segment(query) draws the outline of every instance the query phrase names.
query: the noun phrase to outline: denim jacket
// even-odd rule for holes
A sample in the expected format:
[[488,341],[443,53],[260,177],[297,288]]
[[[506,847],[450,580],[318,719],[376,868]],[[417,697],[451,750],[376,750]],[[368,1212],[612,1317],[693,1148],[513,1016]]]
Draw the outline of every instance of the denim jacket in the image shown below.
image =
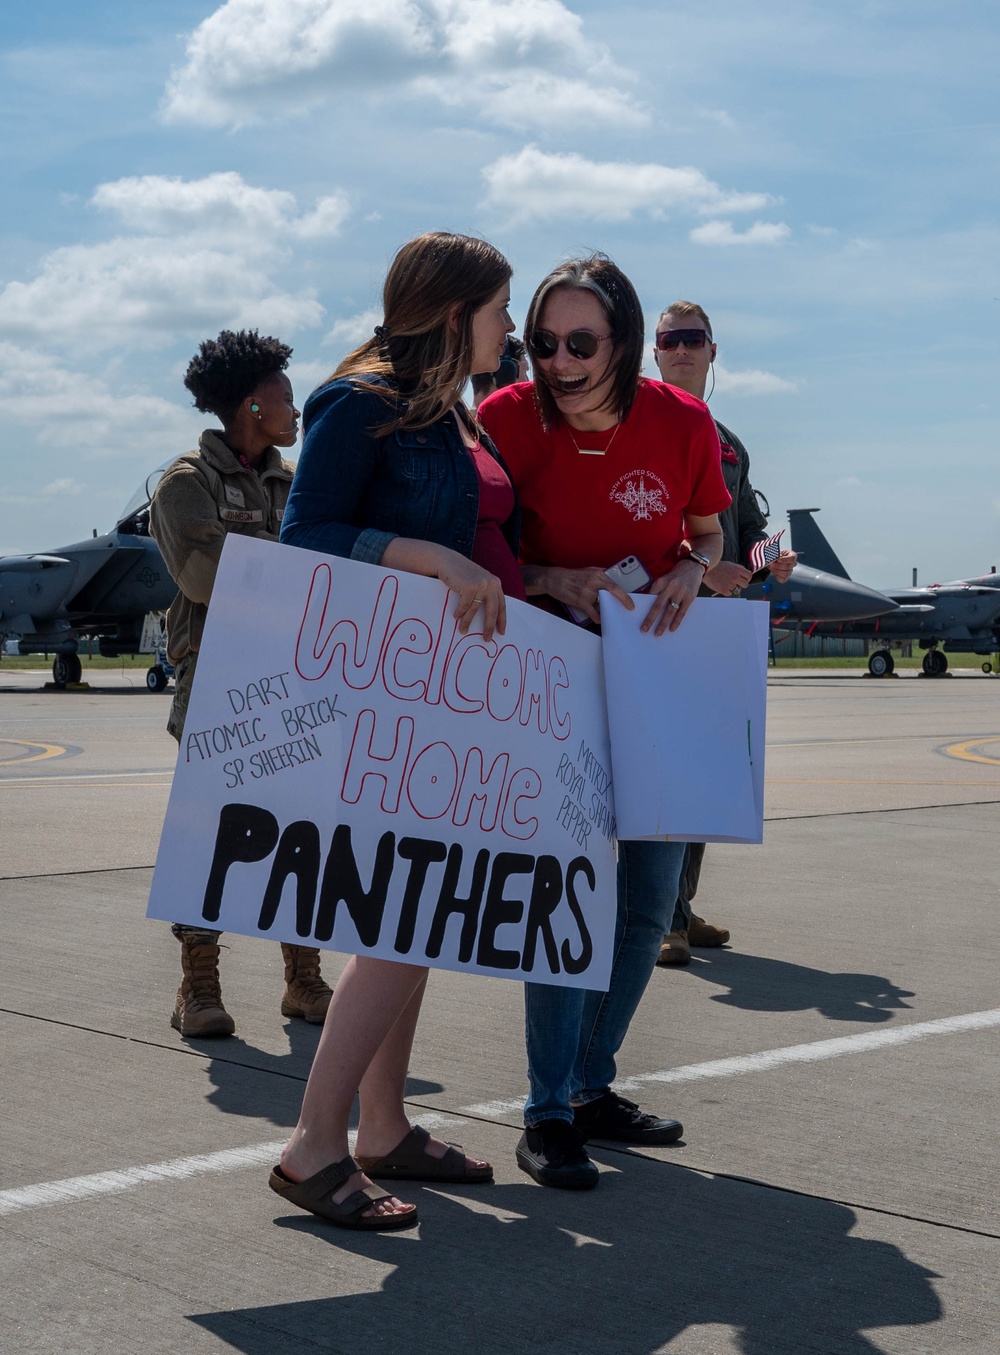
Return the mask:
[[[305,404],[303,445],[282,522],[280,539],[284,543],[377,564],[394,536],[429,540],[470,557],[478,519],[479,491],[475,467],[464,446],[454,416],[449,414],[428,427],[375,436],[370,429],[391,419],[394,411],[376,392],[359,389],[353,378],[338,378],[313,391]],[[502,530],[516,558],[520,515],[516,507]],[[494,446],[484,434],[481,443],[504,465]]]

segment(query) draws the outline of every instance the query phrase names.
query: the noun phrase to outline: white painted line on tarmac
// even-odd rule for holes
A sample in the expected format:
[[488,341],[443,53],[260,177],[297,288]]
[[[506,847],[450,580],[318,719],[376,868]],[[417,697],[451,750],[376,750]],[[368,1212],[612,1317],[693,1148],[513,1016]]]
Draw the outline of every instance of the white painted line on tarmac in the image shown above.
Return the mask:
[[[256,1166],[274,1165],[286,1141],[280,1140],[156,1163],[81,1176],[0,1191],[0,1217],[35,1208],[76,1202],[102,1195],[119,1193],[146,1183],[184,1179]],[[464,1122],[450,1115],[427,1113],[420,1116],[420,1123],[429,1130],[459,1125]],[[349,1136],[353,1148],[354,1134]]]
[[799,1062],[814,1062],[908,1043],[932,1036],[952,1034],[1000,1026],[1000,1008],[854,1035],[771,1050],[757,1054],[732,1057],[621,1080],[615,1085],[627,1090],[637,1090],[649,1084],[675,1083],[764,1071]]
[[[639,1091],[653,1084],[678,1083],[764,1071],[795,1063],[814,1062],[908,1043],[935,1036],[1000,1027],[1000,1008],[771,1050],[755,1054],[725,1058],[619,1080],[615,1084],[621,1091]],[[0,1217],[35,1208],[68,1203],[128,1190],[145,1183],[181,1179],[274,1163],[283,1146],[284,1140],[77,1177],[0,1191]],[[456,1116],[498,1119],[521,1110],[523,1099],[486,1102],[460,1109]],[[429,1112],[420,1115],[420,1124],[429,1129],[440,1129],[463,1123],[453,1114]]]
[[[617,1080],[614,1087],[622,1092],[639,1092],[651,1085],[679,1083],[765,1071],[794,1063],[813,1062],[904,1044],[937,1035],[946,1035],[1000,1026],[1000,1008],[853,1035],[770,1050],[755,1054],[730,1057]],[[463,1108],[461,1113],[486,1118],[499,1118],[522,1109],[523,1101],[495,1101]]]
[[0,1193],[0,1216],[47,1205],[64,1204],[104,1194],[117,1193],[148,1182],[183,1179],[208,1173],[222,1172],[275,1161],[285,1143],[282,1141],[220,1151],[215,1153],[176,1159],[160,1163],[121,1169],[6,1190]]

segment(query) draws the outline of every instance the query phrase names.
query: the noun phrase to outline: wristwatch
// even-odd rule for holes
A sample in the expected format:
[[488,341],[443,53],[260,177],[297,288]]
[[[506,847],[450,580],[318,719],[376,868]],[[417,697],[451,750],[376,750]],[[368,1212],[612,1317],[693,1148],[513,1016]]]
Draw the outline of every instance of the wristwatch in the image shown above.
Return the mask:
[[711,567],[711,562],[709,558],[689,547],[686,552],[680,555],[678,562],[685,560],[692,560],[701,565],[706,573]]

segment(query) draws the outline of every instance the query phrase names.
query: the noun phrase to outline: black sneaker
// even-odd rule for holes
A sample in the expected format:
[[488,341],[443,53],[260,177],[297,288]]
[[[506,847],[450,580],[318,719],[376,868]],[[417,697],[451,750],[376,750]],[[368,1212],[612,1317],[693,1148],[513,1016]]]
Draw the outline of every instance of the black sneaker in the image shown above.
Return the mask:
[[683,1126],[678,1120],[664,1119],[642,1112],[636,1104],[618,1095],[611,1090],[599,1097],[575,1108],[573,1125],[582,1136],[584,1142],[594,1139],[621,1142],[636,1145],[661,1145],[675,1142],[683,1136]]
[[599,1171],[586,1152],[582,1135],[567,1121],[560,1119],[549,1119],[525,1130],[516,1148],[516,1159],[519,1166],[539,1184],[567,1189],[592,1189],[598,1185]]

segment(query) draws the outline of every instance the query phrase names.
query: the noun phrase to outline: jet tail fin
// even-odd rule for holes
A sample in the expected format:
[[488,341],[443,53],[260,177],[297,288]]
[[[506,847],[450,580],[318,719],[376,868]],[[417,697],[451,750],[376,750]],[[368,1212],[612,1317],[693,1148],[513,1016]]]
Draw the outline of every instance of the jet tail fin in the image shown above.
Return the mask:
[[787,510],[791,528],[791,546],[803,563],[811,567],[849,580],[849,574],[812,515],[821,509],[815,508]]

